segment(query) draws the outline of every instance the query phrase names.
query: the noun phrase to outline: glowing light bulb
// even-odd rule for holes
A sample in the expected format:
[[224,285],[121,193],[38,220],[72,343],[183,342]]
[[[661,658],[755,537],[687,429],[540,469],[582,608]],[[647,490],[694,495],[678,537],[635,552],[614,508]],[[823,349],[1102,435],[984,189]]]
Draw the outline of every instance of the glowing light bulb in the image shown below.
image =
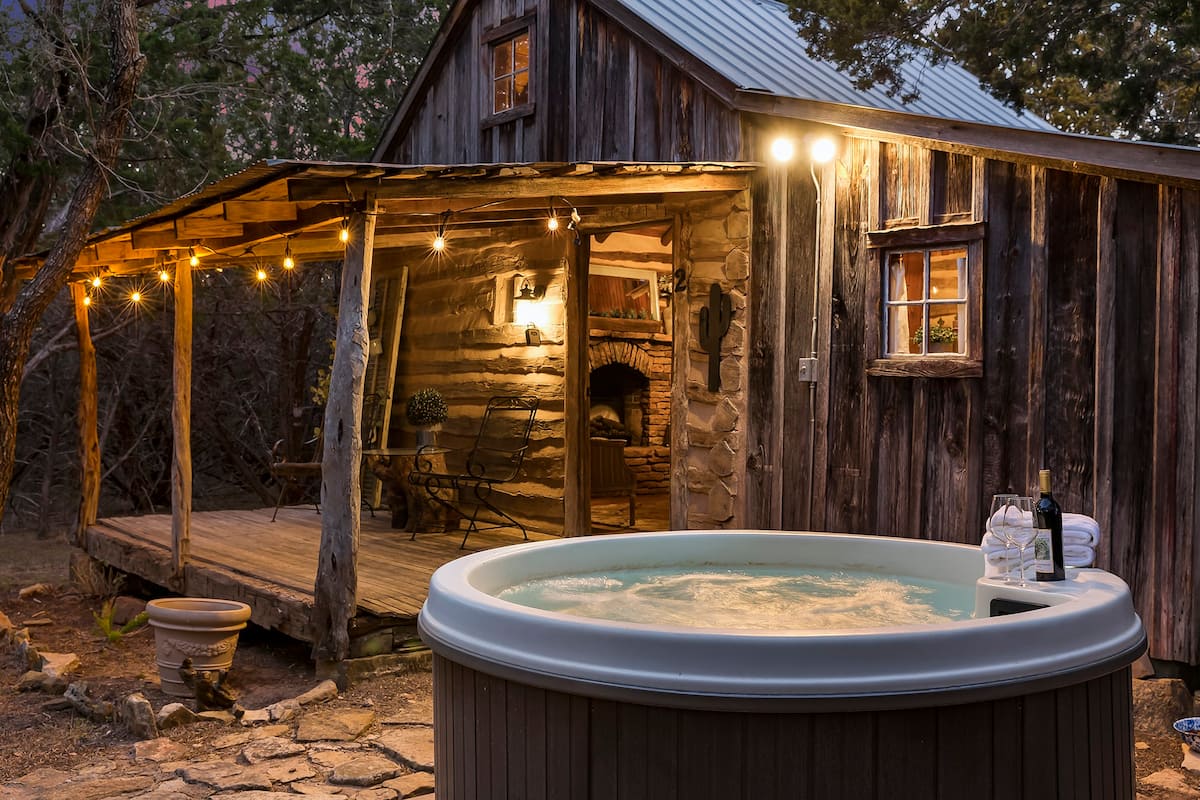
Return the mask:
[[95,276],[90,281],[91,285],[95,288],[100,288],[102,285],[102,280],[100,276]]
[[90,296],[85,296],[83,300],[83,304],[85,307],[90,306],[92,301]]
[[136,290],[130,293],[129,298],[130,302],[135,303],[140,303],[142,297],[140,291]]
[[295,266],[295,262],[293,257],[289,254],[285,254],[282,264],[283,268],[287,270],[292,270]]
[[547,224],[548,230],[552,232],[559,230],[559,221],[556,216],[552,216],[548,218]]
[[200,262],[199,257],[195,253],[191,253],[189,260],[189,265],[194,268],[198,266]]
[[813,162],[820,164],[827,163],[833,159],[836,154],[836,146],[833,140],[827,137],[822,137],[815,140],[811,145],[810,154]]
[[166,270],[162,270],[159,274],[159,278],[161,282],[166,283],[171,281],[171,274]]
[[344,244],[349,242],[350,238],[350,233],[348,228],[342,227],[339,232],[339,237],[340,241]]
[[256,278],[259,282],[263,282],[267,280],[267,274],[265,270],[259,269],[256,273]]
[[443,235],[439,234],[434,238],[432,246],[435,251],[439,252],[443,252],[446,246],[446,241]]
[[772,157],[777,161],[783,163],[789,162],[795,156],[795,144],[790,138],[784,137],[779,137],[774,140],[770,147]]

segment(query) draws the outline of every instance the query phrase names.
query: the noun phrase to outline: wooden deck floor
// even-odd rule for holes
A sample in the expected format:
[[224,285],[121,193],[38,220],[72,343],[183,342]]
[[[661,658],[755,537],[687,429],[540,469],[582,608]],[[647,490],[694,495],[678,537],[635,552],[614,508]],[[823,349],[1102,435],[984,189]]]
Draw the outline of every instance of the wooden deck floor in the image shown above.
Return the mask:
[[[193,513],[190,555],[182,585],[172,585],[170,562],[171,518],[166,514],[102,519],[88,529],[84,547],[90,556],[125,572],[185,595],[241,600],[251,605],[253,622],[304,641],[313,641],[313,592],[322,521],[311,505],[281,508],[276,522],[271,522],[272,509],[233,510]],[[521,543],[520,531],[506,529],[472,534],[465,550],[460,550],[461,534],[421,533],[411,542],[406,533],[391,529],[387,511],[372,518],[364,512],[360,534],[358,612],[365,624],[413,625],[426,596],[430,577],[438,567],[473,551]],[[667,527],[666,496],[638,498],[638,530],[661,530]],[[620,504],[598,503],[593,513],[596,534],[625,530],[626,508]],[[530,531],[530,540],[556,538],[549,534]]]

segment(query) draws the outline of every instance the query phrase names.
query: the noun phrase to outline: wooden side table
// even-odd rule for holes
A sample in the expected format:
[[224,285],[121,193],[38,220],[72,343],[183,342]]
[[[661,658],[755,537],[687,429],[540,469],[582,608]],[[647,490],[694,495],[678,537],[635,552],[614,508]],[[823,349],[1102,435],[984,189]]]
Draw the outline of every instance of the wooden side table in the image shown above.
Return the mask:
[[[409,475],[415,469],[418,449],[413,447],[364,450],[368,468],[381,482],[385,491],[385,500],[392,513],[392,527],[406,532],[423,531],[448,531],[458,528],[459,517],[450,509],[432,500],[423,487],[410,482]],[[450,448],[438,447],[425,447],[420,450],[421,459],[430,464],[435,472],[446,472],[445,455]]]

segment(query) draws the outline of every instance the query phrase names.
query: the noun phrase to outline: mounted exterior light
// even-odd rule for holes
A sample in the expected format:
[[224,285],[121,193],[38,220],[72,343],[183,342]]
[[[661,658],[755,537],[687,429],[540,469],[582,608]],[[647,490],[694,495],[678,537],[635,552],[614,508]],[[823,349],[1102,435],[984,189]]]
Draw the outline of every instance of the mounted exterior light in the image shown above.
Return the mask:
[[791,162],[795,155],[795,142],[790,138],[781,136],[777,138],[771,143],[770,150],[773,159],[778,162],[783,163]]
[[528,279],[522,277],[522,282],[521,287],[518,293],[514,295],[514,301],[536,301],[542,299],[545,294],[545,287],[537,287],[530,283]]
[[810,149],[810,155],[813,162],[819,164],[827,163],[835,157],[836,153],[836,145],[833,139],[826,137],[819,137],[812,142]]

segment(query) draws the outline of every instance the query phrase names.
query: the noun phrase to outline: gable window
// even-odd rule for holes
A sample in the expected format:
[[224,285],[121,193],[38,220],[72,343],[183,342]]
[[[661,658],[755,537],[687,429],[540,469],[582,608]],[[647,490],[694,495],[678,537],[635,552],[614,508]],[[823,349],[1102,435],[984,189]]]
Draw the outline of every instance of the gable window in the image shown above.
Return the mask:
[[530,41],[529,28],[511,37],[497,42],[492,46],[492,92],[493,100],[492,113],[497,114],[529,104],[530,98],[529,88],[530,72]]
[[900,377],[969,377],[982,375],[982,280],[985,224],[982,216],[983,160],[974,156],[925,149],[912,144],[880,142],[869,210],[867,242],[873,252],[878,276],[867,291],[872,295],[867,319],[868,375]]

